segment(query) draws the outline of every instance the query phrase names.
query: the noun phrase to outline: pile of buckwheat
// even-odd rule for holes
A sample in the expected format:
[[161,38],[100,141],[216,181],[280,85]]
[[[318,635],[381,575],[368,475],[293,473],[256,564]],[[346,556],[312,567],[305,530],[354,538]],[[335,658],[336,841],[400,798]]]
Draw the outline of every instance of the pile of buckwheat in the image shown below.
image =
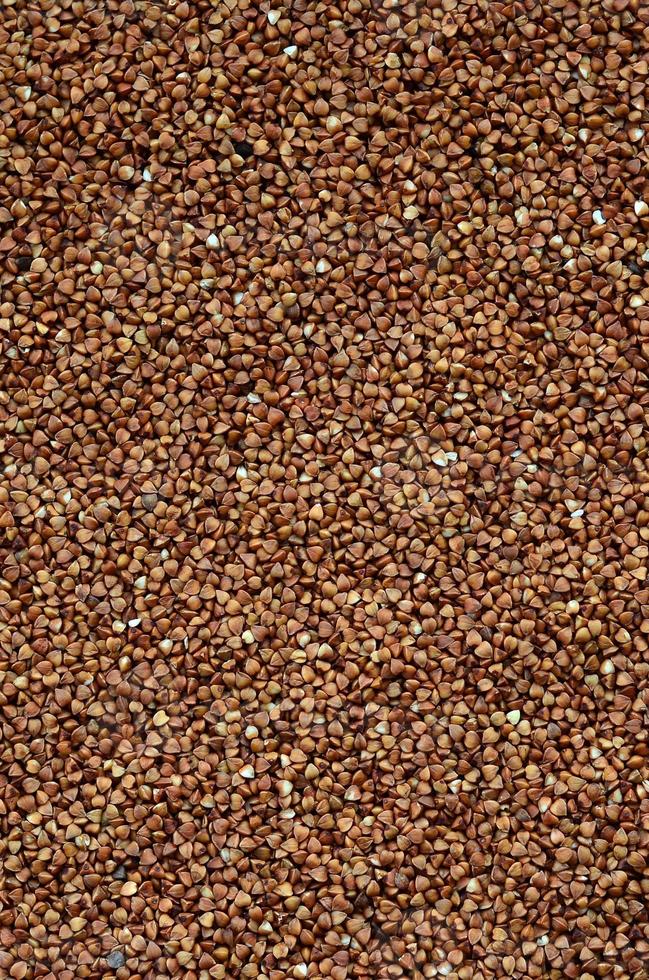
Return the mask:
[[0,20],[0,977],[9,980],[260,980],[390,978],[638,980],[649,975],[649,15],[646,0],[339,0],[2,0]]

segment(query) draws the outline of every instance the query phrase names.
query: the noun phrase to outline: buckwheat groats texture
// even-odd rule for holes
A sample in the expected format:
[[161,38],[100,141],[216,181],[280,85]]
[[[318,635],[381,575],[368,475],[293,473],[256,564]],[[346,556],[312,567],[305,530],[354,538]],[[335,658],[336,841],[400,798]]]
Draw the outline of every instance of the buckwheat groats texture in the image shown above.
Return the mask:
[[0,13],[0,863],[0,978],[184,980],[410,978],[642,978],[649,975],[649,435],[649,6],[642,0],[417,0],[276,1],[4,0]]

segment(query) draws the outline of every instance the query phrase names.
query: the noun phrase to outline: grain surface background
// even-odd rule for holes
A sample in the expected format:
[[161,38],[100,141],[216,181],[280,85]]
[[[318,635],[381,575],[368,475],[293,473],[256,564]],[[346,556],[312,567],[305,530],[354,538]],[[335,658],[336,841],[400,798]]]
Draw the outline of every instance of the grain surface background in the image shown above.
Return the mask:
[[649,5],[643,0],[338,0],[3,0],[0,10],[0,980],[428,980],[641,980],[649,975],[649,456]]

